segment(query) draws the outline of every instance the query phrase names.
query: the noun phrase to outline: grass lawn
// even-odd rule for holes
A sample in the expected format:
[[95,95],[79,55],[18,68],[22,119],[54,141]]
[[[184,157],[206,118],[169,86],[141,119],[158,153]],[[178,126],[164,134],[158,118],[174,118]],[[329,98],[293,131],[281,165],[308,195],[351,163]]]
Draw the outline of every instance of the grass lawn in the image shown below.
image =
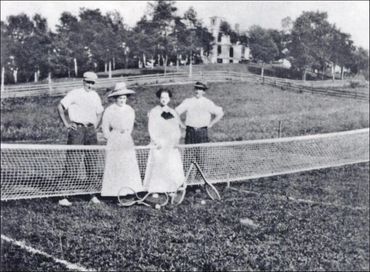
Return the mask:
[[[106,200],[100,205],[89,204],[87,198],[72,197],[73,206],[68,208],[58,206],[55,198],[2,202],[1,217],[1,226],[3,234],[61,259],[100,271],[237,271],[285,270],[300,271],[367,271],[369,267],[369,163],[354,165],[254,180],[232,185],[237,191],[218,185],[222,201],[211,201],[202,188],[197,192],[195,187],[190,188],[183,203],[177,207],[169,205],[159,210],[141,206],[126,208],[116,206],[116,200]],[[60,264],[37,254],[30,254],[11,244],[2,241],[2,271],[28,270],[51,271],[60,270]],[[288,200],[286,196],[314,201],[310,203]],[[200,204],[204,198],[207,204]],[[333,205],[324,204],[330,201]]]
[[[211,201],[201,187],[189,186],[184,202],[178,206],[169,205],[159,210],[137,205],[129,208],[118,207],[116,199],[104,199],[100,206],[89,204],[88,197],[75,196],[70,198],[74,205],[68,208],[58,206],[58,198],[49,198],[1,202],[1,233],[60,259],[100,271],[114,270],[119,271],[259,271],[263,270],[318,271],[369,270],[369,162],[339,167],[251,180],[232,184],[236,191],[223,184],[216,185],[222,196],[222,201]],[[213,142],[271,138],[277,137],[279,120],[282,123],[282,137],[350,130],[369,127],[369,103],[364,101],[285,91],[269,86],[252,83],[210,83],[207,96],[224,108],[225,116],[210,132],[210,137]],[[35,143],[66,144],[67,132],[59,118],[56,107],[61,97],[31,97],[1,100],[1,143]],[[64,266],[47,257],[27,252],[10,243],[1,240],[1,271],[56,271],[65,270]],[[136,87],[137,94],[128,102],[136,110],[136,121],[133,136],[136,145],[145,145],[149,143],[147,128],[147,112],[158,103],[155,94],[159,87]],[[171,86],[175,94],[171,103],[174,107],[193,93],[192,85]],[[106,106],[110,103],[104,97],[106,90],[98,90]],[[207,200],[203,206],[200,200]]]
[[[369,102],[304,93],[293,93],[269,86],[253,83],[210,83],[207,96],[217,104],[224,108],[225,116],[219,123],[210,130],[211,141],[227,141],[270,138],[277,137],[279,121],[282,121],[282,136],[292,136],[348,130],[369,127]],[[57,112],[57,105],[62,97],[31,97],[1,100],[1,142],[16,142],[62,144],[67,142],[67,131],[63,126]],[[157,101],[155,94],[159,87],[135,87],[136,95],[128,102],[136,110],[136,121],[133,136],[136,145],[144,145],[149,143],[149,135],[147,131],[147,112],[156,105]],[[170,106],[176,106],[184,99],[193,95],[193,89],[191,85],[170,86],[174,92],[174,96]],[[104,97],[106,90],[100,90],[99,92],[104,101],[104,107],[108,106],[109,102]]]

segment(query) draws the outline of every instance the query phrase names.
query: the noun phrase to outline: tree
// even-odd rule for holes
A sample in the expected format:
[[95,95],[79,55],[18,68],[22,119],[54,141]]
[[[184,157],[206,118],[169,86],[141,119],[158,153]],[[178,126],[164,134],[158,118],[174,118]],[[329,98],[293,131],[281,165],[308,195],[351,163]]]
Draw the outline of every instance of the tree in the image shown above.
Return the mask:
[[332,38],[332,39],[330,43],[331,47],[332,54],[331,55],[331,61],[332,61],[334,65],[339,65],[341,68],[341,79],[343,79],[344,75],[344,67],[349,67],[352,61],[353,52],[355,51],[355,48],[351,39],[351,38],[350,34],[344,33],[343,33],[338,29],[334,26],[333,25]]
[[333,60],[335,53],[334,46],[335,34],[336,32],[335,27],[330,24],[327,20],[327,12],[314,12],[310,11],[308,12],[303,12],[301,16],[298,17],[294,23],[291,36],[291,41],[289,49],[291,55],[293,59],[292,63],[295,68],[302,71],[302,77],[305,81],[307,70],[314,68],[315,67],[321,67],[324,71],[328,63],[331,64],[333,73],[335,64]]
[[147,57],[154,60],[155,59],[156,49],[157,48],[156,43],[157,34],[154,26],[151,21],[150,22],[145,14],[137,23],[133,30],[129,33],[128,40],[128,45],[130,49],[131,56],[137,58],[146,65]]
[[237,43],[235,42],[239,41],[239,34],[233,30],[232,29],[230,25],[227,21],[222,21],[220,25],[220,32],[230,37],[230,42],[233,43]]
[[254,59],[258,61],[262,62],[261,76],[263,76],[264,70],[264,64],[272,61],[279,55],[279,51],[277,46],[270,34],[269,31],[264,29],[259,26],[253,25],[249,30],[249,39],[250,45],[249,43],[251,53]]
[[9,16],[7,19],[7,23],[2,23],[2,37],[7,45],[7,49],[3,52],[7,54],[4,59],[4,66],[6,62],[7,69],[13,73],[14,82],[21,81],[27,81],[31,80],[32,76],[35,76],[35,80],[38,80],[39,76],[45,75],[49,69],[48,56],[48,52],[50,48],[51,41],[50,32],[48,32],[47,22],[45,18],[38,14],[35,14],[32,19],[25,14],[21,13],[22,14]]
[[283,58],[285,56],[283,52],[283,51],[285,48],[285,44],[284,40],[285,36],[284,37],[284,32],[273,29],[268,29],[267,31],[269,35],[272,39],[276,45],[278,49],[278,55],[274,58],[276,58],[276,60]]
[[79,57],[84,53],[83,45],[81,42],[79,19],[68,12],[63,12],[59,20],[60,24],[56,26],[56,33],[53,44],[54,45],[52,58],[54,73],[61,76],[70,75],[74,68],[74,60],[80,61]]
[[152,26],[155,31],[154,37],[153,37],[157,45],[156,52],[158,56],[158,65],[161,59],[166,71],[169,55],[173,52],[174,48],[173,35],[174,27],[175,13],[177,9],[174,5],[174,1],[159,0],[154,3],[148,3],[152,9],[151,15],[152,17]]
[[355,50],[352,54],[352,60],[349,66],[350,68],[352,73],[357,74],[363,74],[366,80],[369,80],[369,51],[361,47],[357,47],[359,48],[355,48]]

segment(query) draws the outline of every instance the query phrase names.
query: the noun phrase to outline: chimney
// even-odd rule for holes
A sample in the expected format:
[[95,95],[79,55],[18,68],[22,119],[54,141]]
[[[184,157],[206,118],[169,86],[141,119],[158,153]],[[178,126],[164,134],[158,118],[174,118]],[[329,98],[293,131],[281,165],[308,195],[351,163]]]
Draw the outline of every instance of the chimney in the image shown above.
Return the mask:
[[239,29],[240,25],[238,23],[236,24],[235,25],[235,31],[237,34],[241,34],[239,32],[240,30]]

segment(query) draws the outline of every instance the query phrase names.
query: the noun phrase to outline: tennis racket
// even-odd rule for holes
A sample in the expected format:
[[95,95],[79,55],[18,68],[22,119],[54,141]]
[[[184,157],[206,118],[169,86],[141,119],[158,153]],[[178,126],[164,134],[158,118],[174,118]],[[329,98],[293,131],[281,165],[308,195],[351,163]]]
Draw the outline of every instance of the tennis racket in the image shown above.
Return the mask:
[[191,164],[187,172],[184,182],[176,191],[177,192],[172,193],[171,198],[171,204],[178,205],[182,203],[184,199],[186,193],[187,185],[187,181],[194,166],[195,165]]
[[[147,193],[144,197],[140,198],[136,191],[134,190],[130,187],[124,186],[125,187],[121,187],[118,193],[118,196],[119,206],[129,207],[135,204],[141,204],[146,206],[150,206],[150,204],[144,202],[146,198],[151,194],[149,193]],[[124,193],[127,194],[123,196],[120,194]]]
[[168,194],[166,193],[158,193],[158,197],[153,198],[152,193],[147,193],[151,196],[145,197],[147,198],[143,200],[146,200],[148,204],[149,203],[153,205],[157,205],[157,204],[161,206],[162,207],[168,204],[169,200]]
[[209,197],[213,200],[221,200],[221,197],[218,191],[206,178],[198,163],[197,162],[193,162],[193,163],[199,172],[201,176],[205,183],[204,184],[205,189]]
[[[168,204],[169,200],[168,195],[167,193],[160,194],[157,198],[149,197],[153,194],[148,192],[142,197],[140,197],[135,190],[134,190],[130,187],[124,186],[119,190],[118,195],[119,206],[127,207],[132,206],[135,204],[139,204],[144,205],[150,207],[153,205],[159,205],[162,207]],[[124,193],[128,195],[122,196],[120,195]]]

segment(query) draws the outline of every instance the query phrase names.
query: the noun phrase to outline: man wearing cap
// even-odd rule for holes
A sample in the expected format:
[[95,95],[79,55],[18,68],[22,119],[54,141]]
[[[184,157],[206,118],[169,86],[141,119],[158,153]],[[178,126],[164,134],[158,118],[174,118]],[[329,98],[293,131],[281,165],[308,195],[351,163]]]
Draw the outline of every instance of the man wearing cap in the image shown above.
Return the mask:
[[[101,120],[104,109],[102,105],[101,99],[94,89],[94,85],[97,79],[97,75],[93,72],[85,72],[83,76],[83,87],[71,90],[60,102],[58,106],[58,112],[65,126],[68,130],[68,136],[67,145],[97,145],[97,135],[96,130]],[[73,150],[68,150],[66,156],[66,163],[63,175],[64,182],[68,182],[73,178],[78,177],[79,163],[81,160],[81,152],[77,152]],[[89,150],[84,153],[84,162],[86,171],[86,175],[89,182],[97,182],[96,166],[94,160],[95,153]],[[63,206],[70,206],[71,204],[67,199],[59,200],[59,204]],[[92,197],[92,202],[99,203],[99,201],[96,197]]]
[[[185,99],[176,109],[176,110],[179,115],[186,113],[186,118],[185,122],[186,128],[185,140],[185,144],[191,144],[204,143],[209,142],[208,133],[208,129],[215,125],[224,115],[222,108],[218,106],[213,102],[209,99],[204,96],[205,92],[208,88],[205,84],[197,81],[194,87],[195,92],[194,97]],[[212,120],[212,115],[214,117]]]
[[[192,144],[205,143],[209,142],[208,133],[208,129],[212,127],[223,117],[224,113],[222,107],[217,106],[214,102],[204,96],[205,92],[208,88],[205,83],[196,82],[194,89],[195,92],[193,97],[185,99],[176,109],[177,113],[180,115],[186,112],[185,126],[186,124],[185,144]],[[186,150],[185,157],[196,161],[202,169],[205,169],[206,164],[205,160],[206,154],[206,149],[199,147],[195,147],[190,149]]]

